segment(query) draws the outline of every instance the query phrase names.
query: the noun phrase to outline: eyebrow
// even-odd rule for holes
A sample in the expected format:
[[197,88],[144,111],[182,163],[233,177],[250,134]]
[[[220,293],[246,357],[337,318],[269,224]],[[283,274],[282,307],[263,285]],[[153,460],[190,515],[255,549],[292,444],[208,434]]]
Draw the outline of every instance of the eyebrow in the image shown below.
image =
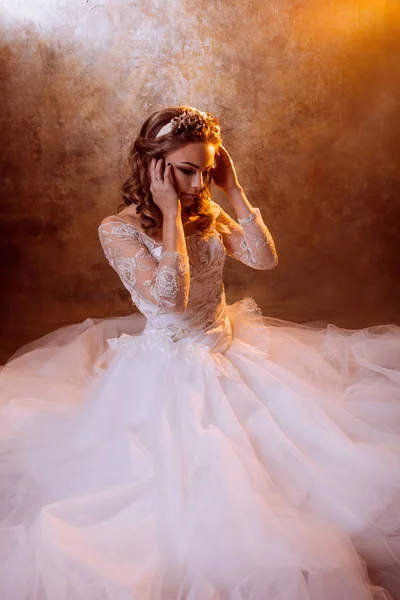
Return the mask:
[[[189,162],[181,162],[178,164],[187,164],[199,169],[199,166],[193,163]],[[204,168],[208,169],[206,168],[210,168],[212,167],[214,163],[213,163],[207,167]]]

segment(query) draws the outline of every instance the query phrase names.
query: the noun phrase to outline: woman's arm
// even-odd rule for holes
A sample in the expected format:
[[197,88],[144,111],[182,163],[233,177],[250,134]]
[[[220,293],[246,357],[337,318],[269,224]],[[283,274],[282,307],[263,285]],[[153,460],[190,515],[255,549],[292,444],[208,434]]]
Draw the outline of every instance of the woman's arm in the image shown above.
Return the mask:
[[237,215],[238,223],[233,219],[217,205],[213,203],[218,213],[216,221],[217,229],[221,233],[227,254],[253,268],[262,270],[274,268],[278,263],[278,258],[273,238],[263,220],[259,209],[251,205],[239,183],[238,177],[232,160],[226,148],[221,146],[219,150],[216,167],[213,171],[213,179],[217,186],[221,188],[227,196]]
[[187,305],[190,284],[189,263],[181,221],[177,219],[166,219],[163,228],[163,249],[159,262],[154,258],[145,246],[139,229],[114,217],[106,217],[99,227],[99,237],[106,257],[111,265],[120,277],[122,282],[131,294],[133,299],[142,299],[157,306],[164,312],[185,312]]
[[177,213],[165,213],[163,221],[163,248],[156,278],[157,282],[155,286],[156,294],[160,297],[172,296],[174,299],[174,312],[184,312],[187,307],[190,285],[189,257],[188,256],[185,237],[181,217],[181,206],[179,202]]
[[278,265],[278,256],[273,238],[262,217],[259,208],[251,206],[240,186],[225,192],[237,215],[238,223],[233,219],[220,207],[216,222],[217,229],[221,234],[228,255],[255,269],[262,270],[272,269]]

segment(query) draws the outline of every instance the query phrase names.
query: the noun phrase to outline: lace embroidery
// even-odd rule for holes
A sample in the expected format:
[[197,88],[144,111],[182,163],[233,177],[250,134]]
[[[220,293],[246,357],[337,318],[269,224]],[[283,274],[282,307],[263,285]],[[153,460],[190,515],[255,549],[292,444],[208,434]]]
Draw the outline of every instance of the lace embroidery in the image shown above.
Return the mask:
[[[179,280],[175,268],[168,265],[162,265],[158,270],[151,291],[152,296],[159,302],[161,302],[163,298],[166,303],[170,299],[176,299],[178,295],[180,287]],[[170,302],[171,306],[173,306],[174,302]]]
[[139,307],[143,301],[153,303],[159,312],[177,312],[185,309],[188,298],[190,278],[188,256],[179,252],[162,252],[159,262],[153,257],[148,247],[144,244],[140,231],[133,225],[109,218],[102,223],[99,228],[99,235],[106,257],[110,264],[119,275],[123,284],[130,292],[133,302]]
[[166,331],[174,342],[211,326],[225,305],[225,292],[223,282],[223,270],[227,254],[254,268],[271,268],[271,250],[273,241],[269,243],[268,231],[258,210],[254,209],[252,219],[247,225],[242,225],[230,218],[217,203],[211,203],[216,222],[206,230],[197,232],[186,238],[187,254],[162,250],[162,242],[157,242],[142,232],[132,224],[124,223],[113,217],[104,220],[99,229],[99,235],[105,254],[111,265],[119,275],[124,286],[129,290],[133,302],[147,319],[149,329],[153,331]]
[[240,218],[238,218],[238,222],[242,227],[248,225],[254,221],[257,215],[260,215],[260,211],[258,208],[254,208],[254,209],[250,214],[248,217]]
[[168,257],[172,258],[176,267],[177,272],[181,275],[185,274],[189,272],[189,259],[188,255],[175,251],[164,251],[161,253],[161,257]]
[[278,258],[273,238],[270,232],[264,222],[259,208],[255,207],[249,216],[238,220],[238,223],[220,208],[216,217],[216,226],[221,235],[228,255],[244,263],[253,268],[261,270],[272,268],[278,264]]
[[[134,238],[140,240],[139,231],[133,228],[130,224],[124,223],[117,221],[115,225],[113,224],[111,228],[111,234],[115,237],[126,240],[129,240]],[[106,241],[107,245],[108,244],[112,243],[112,239],[109,237]],[[100,225],[101,230],[103,231],[104,225]]]

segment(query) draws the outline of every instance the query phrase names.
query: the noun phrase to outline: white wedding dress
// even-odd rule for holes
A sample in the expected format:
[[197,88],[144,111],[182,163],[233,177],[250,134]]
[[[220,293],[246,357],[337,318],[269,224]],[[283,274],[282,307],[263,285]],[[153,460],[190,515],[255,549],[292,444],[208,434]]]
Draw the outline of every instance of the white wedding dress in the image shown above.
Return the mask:
[[[163,252],[162,245],[116,215],[105,220],[99,229],[103,250],[142,314],[104,319],[88,319],[81,324],[63,327],[20,349],[4,366],[0,375],[1,412],[0,429],[0,599],[7,600],[385,600],[400,597],[400,327],[392,324],[353,330],[336,327],[303,325],[263,316],[252,298],[226,306],[222,272],[227,254],[257,269],[270,268],[265,263],[265,246],[271,242],[259,211],[237,223],[212,202],[216,220],[207,230],[187,236],[189,262],[179,253]],[[181,281],[190,274],[190,289],[187,311],[176,310],[185,291]]]

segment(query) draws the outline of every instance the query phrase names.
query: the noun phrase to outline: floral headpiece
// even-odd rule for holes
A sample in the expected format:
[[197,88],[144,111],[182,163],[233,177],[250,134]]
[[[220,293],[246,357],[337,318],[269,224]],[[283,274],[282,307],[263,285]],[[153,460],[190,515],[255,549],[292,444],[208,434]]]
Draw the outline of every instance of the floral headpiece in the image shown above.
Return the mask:
[[[203,129],[208,123],[209,119],[209,115],[202,111],[188,109],[178,116],[172,118],[170,122],[163,126],[157,134],[156,138],[167,134],[171,132],[175,134],[188,129],[195,131]],[[220,134],[220,126],[215,125],[216,132]]]

